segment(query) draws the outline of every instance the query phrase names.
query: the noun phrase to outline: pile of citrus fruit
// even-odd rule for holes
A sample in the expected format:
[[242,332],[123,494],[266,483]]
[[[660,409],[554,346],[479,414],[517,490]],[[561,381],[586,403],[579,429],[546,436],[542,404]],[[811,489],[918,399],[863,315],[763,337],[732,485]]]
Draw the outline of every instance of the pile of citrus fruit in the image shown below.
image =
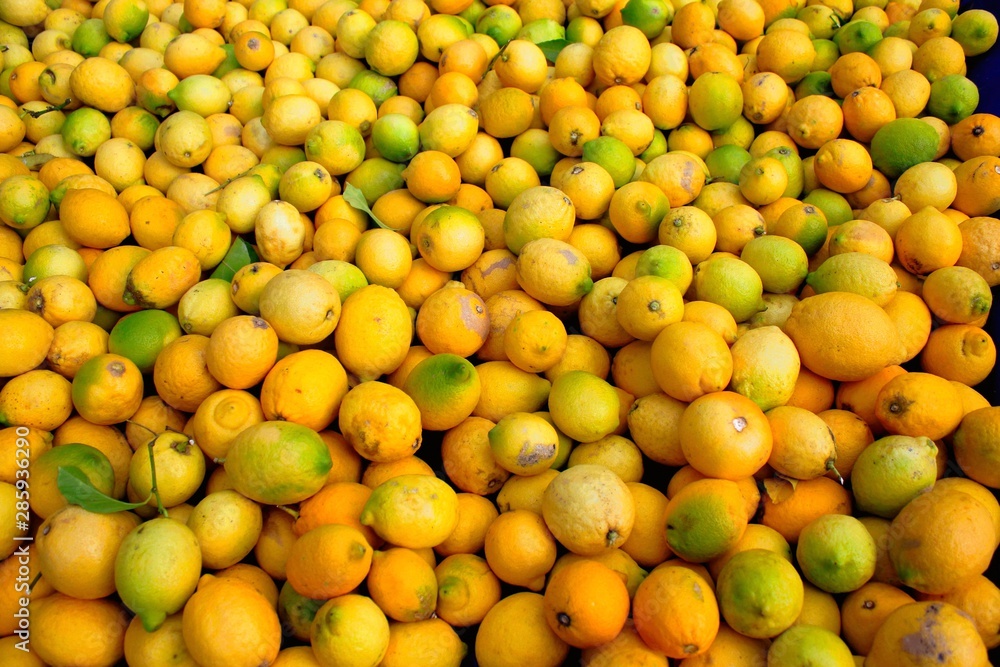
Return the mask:
[[1000,116],[982,112],[966,65],[997,42],[996,17],[939,0],[1,0],[0,25],[0,665],[66,667],[213,667],[678,666],[985,667],[1000,638],[1000,588],[984,575],[1000,541],[1000,410],[975,390],[995,368],[996,345],[984,328],[1000,272]]

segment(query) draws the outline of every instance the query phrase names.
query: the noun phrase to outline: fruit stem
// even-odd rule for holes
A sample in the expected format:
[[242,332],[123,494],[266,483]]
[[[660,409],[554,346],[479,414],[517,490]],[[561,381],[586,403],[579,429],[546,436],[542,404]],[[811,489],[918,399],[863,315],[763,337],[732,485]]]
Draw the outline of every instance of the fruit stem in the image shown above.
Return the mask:
[[293,508],[283,505],[277,505],[276,508],[285,512],[297,520],[299,517],[299,512]]
[[151,492],[155,497],[157,504],[157,511],[165,518],[169,518],[168,510],[164,507],[157,485],[155,465],[155,459],[153,451],[153,447],[155,442],[155,438],[146,443],[150,462]]

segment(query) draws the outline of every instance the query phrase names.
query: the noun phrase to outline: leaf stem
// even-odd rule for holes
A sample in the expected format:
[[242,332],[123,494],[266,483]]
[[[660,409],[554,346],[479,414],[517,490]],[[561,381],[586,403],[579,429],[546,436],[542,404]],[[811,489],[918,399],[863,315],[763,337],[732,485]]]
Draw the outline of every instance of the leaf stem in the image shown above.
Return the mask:
[[157,505],[157,510],[164,518],[169,518],[168,510],[163,506],[162,499],[157,484],[155,461],[153,450],[155,441],[155,437],[147,443],[147,447],[150,461],[151,492],[156,499]]

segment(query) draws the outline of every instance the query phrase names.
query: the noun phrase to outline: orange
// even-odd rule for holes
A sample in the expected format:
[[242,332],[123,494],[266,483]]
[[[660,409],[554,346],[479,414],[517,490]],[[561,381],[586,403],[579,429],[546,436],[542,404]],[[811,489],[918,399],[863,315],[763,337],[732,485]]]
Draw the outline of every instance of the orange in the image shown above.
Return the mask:
[[422,343],[434,353],[451,353],[464,357],[468,357],[482,347],[489,331],[490,321],[486,304],[479,295],[463,288],[445,287],[430,295],[425,301],[417,315],[416,322],[416,331]]
[[317,599],[329,598],[349,592],[362,582],[368,574],[372,559],[372,550],[360,531],[350,526],[339,524],[327,524],[318,526],[306,532],[294,542],[288,554],[287,573],[289,583],[302,595]]
[[[512,667],[529,663],[544,667],[555,667],[563,662],[569,651],[569,646],[554,633],[545,621],[544,597],[538,593],[520,592],[504,598],[488,611],[481,624],[475,642],[477,663],[485,667]],[[518,642],[511,642],[511,636],[520,638]]]
[[961,399],[954,387],[945,379],[929,373],[912,372],[899,375],[889,380],[879,391],[875,407],[876,416],[886,430],[894,434],[914,436],[925,436],[935,440],[950,434],[959,424],[963,415]]
[[772,439],[771,429],[764,414],[755,403],[742,395],[727,391],[717,391],[696,399],[685,409],[680,422],[681,447],[689,464],[701,473],[711,477],[736,480],[754,475],[767,461],[771,453]]
[[630,604],[628,592],[620,576],[608,567],[594,561],[581,560],[559,568],[549,580],[544,593],[545,616],[550,628],[567,643],[578,648],[588,648],[601,645],[614,639],[622,629],[628,616]]
[[595,139],[600,135],[600,120],[595,112],[584,106],[569,106],[557,110],[551,119],[548,126],[549,136],[553,147],[564,156],[579,157],[583,152],[583,144],[590,140]]
[[946,325],[932,331],[921,354],[921,367],[926,371],[951,381],[957,381],[970,386],[978,385],[989,375],[996,361],[996,350],[992,339],[986,331],[974,325]]
[[896,587],[883,583],[872,581],[847,596],[842,603],[841,610],[844,637],[854,652],[864,655],[869,654],[875,636],[887,617],[900,607],[915,602],[913,598],[905,592]]
[[258,317],[244,315],[224,320],[213,332],[206,353],[206,362],[209,370],[218,381],[231,389],[246,389],[262,381],[277,359],[278,347],[278,338],[273,328],[264,320]]
[[[712,591],[711,583],[695,572],[686,568],[667,565],[653,570],[638,587],[633,602],[633,617],[636,629],[644,642],[650,647],[672,658],[680,659],[703,653],[709,649],[718,634],[720,625],[718,605]],[[668,623],[667,618],[676,620]]]

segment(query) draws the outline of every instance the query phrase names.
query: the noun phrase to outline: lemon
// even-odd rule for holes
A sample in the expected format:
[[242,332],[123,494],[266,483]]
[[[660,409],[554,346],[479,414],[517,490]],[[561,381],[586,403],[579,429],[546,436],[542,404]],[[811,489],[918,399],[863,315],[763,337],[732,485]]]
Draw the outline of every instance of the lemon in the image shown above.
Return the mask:
[[742,115],[743,105],[743,94],[740,84],[730,75],[718,72],[706,72],[697,78],[691,86],[689,94],[689,113],[697,125],[708,131],[718,130],[730,127]]
[[45,220],[50,208],[49,191],[41,181],[31,176],[16,175],[5,179],[0,184],[0,220],[15,229],[27,230],[36,227]]
[[688,562],[702,563],[713,559],[728,551],[742,537],[747,525],[746,503],[738,485],[733,481],[717,479],[702,479],[687,485],[670,500],[665,510],[666,538],[672,551]]
[[705,162],[713,181],[723,181],[738,184],[740,171],[746,163],[750,161],[751,155],[745,148],[732,144],[725,144],[711,151],[705,158]]
[[86,58],[98,56],[103,48],[113,40],[109,34],[103,20],[99,18],[89,18],[82,22],[74,32],[71,41],[71,49]]
[[937,447],[930,438],[890,435],[869,444],[860,454],[851,473],[851,482],[857,507],[864,512],[891,519],[911,500],[934,485],[937,475]]
[[233,440],[225,459],[225,470],[234,489],[260,503],[278,505],[298,502],[312,495],[324,485],[332,465],[329,449],[316,432],[304,426],[289,422],[266,421],[249,427]]
[[840,637],[828,629],[813,625],[796,625],[783,633],[768,647],[767,662],[771,667],[799,667],[803,665],[823,665],[827,667],[852,667],[856,665],[850,649]]
[[848,23],[834,33],[833,40],[842,54],[857,52],[866,52],[883,37],[882,32],[877,25],[868,21],[861,20]]
[[211,75],[196,74],[185,78],[167,93],[168,98],[174,102],[178,110],[192,111],[204,117],[217,113],[225,113],[228,109],[232,100],[232,95],[229,89],[223,81]]
[[885,306],[895,296],[897,288],[897,277],[891,266],[883,260],[866,253],[856,252],[850,252],[834,255],[824,260],[816,270],[807,275],[806,282],[818,294],[830,292],[852,292],[867,297],[880,306]]
[[733,373],[731,384],[733,390],[751,399],[764,411],[783,405],[791,398],[800,369],[800,359],[793,342],[777,326],[762,326],[742,334],[731,347],[733,359]]
[[323,260],[310,266],[307,270],[317,273],[333,285],[340,297],[341,304],[354,292],[368,284],[363,272],[356,265],[340,260]]
[[382,20],[370,31],[365,45],[364,54],[365,59],[371,69],[387,77],[400,75],[412,66],[419,54],[419,45],[417,36],[409,25],[401,21],[393,20]]
[[402,388],[414,401],[421,413],[421,424],[424,429],[444,431],[455,427],[471,414],[479,400],[481,388],[478,373],[470,361],[457,355],[445,353],[431,356],[418,363],[407,376]]
[[700,263],[695,271],[694,288],[698,299],[715,303],[724,307],[732,314],[737,323],[743,322],[766,307],[762,299],[763,288],[760,277],[750,265],[740,259],[724,256],[717,256]]
[[70,471],[78,478],[85,479],[100,492],[109,495],[113,493],[115,484],[114,470],[107,456],[101,451],[89,445],[78,443],[71,443],[55,447],[45,452],[32,462],[29,468],[32,488],[31,507],[34,512],[44,519],[68,503],[57,486],[59,469],[64,468]]
[[931,85],[931,92],[927,107],[929,113],[950,125],[954,125],[974,113],[979,103],[980,97],[977,85],[966,77],[959,74],[950,74],[934,81]]
[[556,429],[544,418],[536,414],[520,412],[515,412],[503,417],[489,432],[488,436],[491,449],[499,465],[510,472],[520,475],[533,475],[543,472],[551,467],[557,455],[559,439]]
[[110,122],[106,116],[98,110],[88,107],[81,107],[68,114],[60,131],[67,149],[75,155],[82,157],[92,157],[96,152],[98,147],[111,138],[111,127]]
[[573,553],[584,556],[595,556],[625,544],[631,534],[635,521],[635,504],[628,486],[613,472],[604,466],[592,464],[579,464],[560,472],[545,488],[542,499],[542,514],[548,528],[560,543]]
[[613,432],[619,425],[619,399],[615,388],[603,379],[585,371],[574,370],[561,375],[553,382],[548,399],[549,412],[556,427],[570,438],[579,442],[594,442]]
[[767,549],[752,549],[734,554],[722,569],[716,581],[716,592],[723,617],[728,625],[741,634],[755,638],[768,638],[777,636],[793,625],[802,610],[804,593],[802,580],[792,564],[781,555]]
[[[75,250],[66,246],[53,244],[43,246],[32,252],[25,262],[22,275],[22,281],[29,285],[43,278],[56,275],[70,276],[86,283],[88,275],[87,265],[82,256]],[[0,194],[3,189],[0,185]],[[4,206],[0,202],[0,207]]]
[[808,271],[808,257],[803,247],[791,239],[780,236],[766,235],[751,239],[741,251],[740,259],[752,267],[759,275],[765,292],[780,294],[791,292],[797,289],[806,278]]
[[763,156],[776,159],[781,163],[784,168],[788,178],[788,183],[784,191],[782,196],[798,199],[803,190],[805,174],[802,160],[796,151],[787,146],[778,146],[767,151]]
[[361,132],[353,126],[345,122],[337,120],[327,120],[318,124],[311,129],[305,139],[304,146],[306,159],[320,163],[332,176],[338,176],[351,172],[363,163],[365,155],[365,142]]
[[991,12],[981,9],[971,9],[963,12],[954,18],[951,25],[951,38],[955,40],[962,45],[964,53],[968,57],[979,55],[986,52],[996,43],[998,34],[998,20]]
[[849,221],[854,218],[851,206],[844,196],[838,193],[821,188],[810,191],[802,200],[803,203],[812,205],[821,211],[829,227],[833,227]]
[[662,32],[664,27],[671,21],[674,15],[674,4],[662,0],[630,0],[621,10],[621,19],[624,24],[638,28],[650,40],[654,40]]
[[231,298],[231,282],[220,278],[209,278],[198,283],[189,289],[180,299],[177,309],[177,320],[184,333],[210,336],[214,329],[226,319],[242,314]]
[[[161,503],[167,507],[172,507],[187,501],[201,486],[205,475],[205,457],[201,450],[187,435],[168,430],[161,433],[154,439],[149,450],[140,447],[133,455],[129,467],[129,492],[138,502],[147,499],[147,504],[153,506]],[[155,493],[150,451],[155,462],[156,476]]]
[[862,523],[852,516],[836,514],[827,514],[811,522],[801,531],[795,556],[805,577],[817,587],[829,593],[844,593],[857,590],[874,575],[876,560],[876,547],[874,539]]
[[184,333],[176,317],[166,311],[151,309],[128,314],[119,320],[111,330],[108,343],[108,351],[125,357],[133,361],[142,373],[151,373],[157,357],[164,347]]
[[147,24],[149,17],[149,12],[145,0],[111,0],[105,7],[102,18],[109,36],[116,41],[123,44],[130,42],[140,36]]
[[394,162],[406,162],[418,152],[420,140],[418,126],[411,118],[402,114],[392,113],[378,118],[372,128],[371,139],[374,147],[382,157]]
[[621,187],[630,181],[635,171],[635,159],[627,145],[621,140],[608,136],[602,136],[584,143],[582,159],[586,162],[593,162],[603,167],[612,177],[616,189]]
[[[890,179],[898,178],[904,171],[917,164],[933,160],[939,146],[939,138],[936,131],[929,124],[914,118],[899,118],[888,123],[878,130],[872,139],[870,149],[874,166]],[[840,223],[830,220],[831,225]]]
[[437,546],[450,536],[458,521],[458,502],[456,494],[448,484],[433,476],[408,474],[395,477],[384,482],[373,490],[361,513],[360,519],[361,525],[369,526],[381,537],[394,545],[415,549]]
[[115,585],[122,602],[138,616],[147,632],[153,632],[162,625],[167,616],[180,610],[195,590],[201,574],[202,560],[200,547],[196,536],[184,523],[167,518],[161,517],[144,522],[131,531],[122,542],[115,561]]
[[504,5],[496,5],[488,8],[481,14],[476,23],[475,32],[490,36],[501,48],[514,38],[523,26],[520,15],[512,7]]
[[635,266],[635,277],[641,277],[647,275],[653,275],[668,279],[674,284],[682,295],[687,291],[693,279],[693,268],[690,261],[685,253],[676,247],[662,244],[650,247],[641,254]]

